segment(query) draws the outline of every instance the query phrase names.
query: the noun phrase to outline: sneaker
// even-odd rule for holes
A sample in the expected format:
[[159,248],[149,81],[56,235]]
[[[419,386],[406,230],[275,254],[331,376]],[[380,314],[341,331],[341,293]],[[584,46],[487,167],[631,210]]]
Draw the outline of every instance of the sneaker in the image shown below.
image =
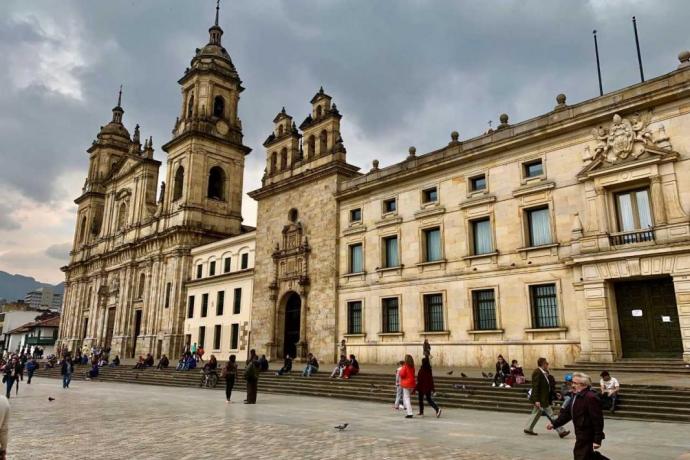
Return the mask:
[[423,417],[425,415],[422,413],[418,413],[417,416]]
[[494,383],[492,383],[492,387],[496,387],[496,384]]
[[503,388],[505,386],[502,382],[499,386],[501,388]]
[[511,386],[507,384],[506,385],[505,383],[504,388],[511,388]]
[[522,431],[526,434],[534,436],[539,435],[535,432],[530,430],[525,429]]
[[413,418],[413,415],[406,415],[405,418],[409,419]]
[[560,431],[559,436],[560,438],[564,438],[570,434],[570,431],[566,430],[561,432]]
[[441,415],[442,411],[443,410],[439,408],[439,409],[436,413],[436,418],[439,418]]

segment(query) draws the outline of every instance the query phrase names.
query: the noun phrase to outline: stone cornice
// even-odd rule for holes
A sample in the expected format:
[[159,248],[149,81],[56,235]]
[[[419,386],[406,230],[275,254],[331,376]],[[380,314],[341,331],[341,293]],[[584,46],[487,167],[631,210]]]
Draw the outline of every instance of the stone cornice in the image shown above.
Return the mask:
[[187,287],[193,287],[210,285],[218,282],[240,280],[248,278],[251,279],[254,274],[254,268],[247,269],[231,272],[221,274],[210,277],[195,279],[184,282]]
[[218,142],[239,150],[245,155],[247,155],[253,150],[245,145],[236,143],[215,135],[198,130],[189,130],[191,131],[186,131],[175,137],[161,147],[167,154],[171,148],[191,137],[202,137],[214,142]]
[[577,130],[609,121],[615,113],[624,114],[643,110],[675,100],[690,96],[690,67],[674,71],[659,77],[573,105],[546,113],[540,116],[455,144],[431,152],[409,161],[404,161],[385,168],[376,170],[341,184],[339,191],[336,195],[339,200],[370,192],[413,177],[439,171],[481,158],[485,158],[527,145],[533,144]]

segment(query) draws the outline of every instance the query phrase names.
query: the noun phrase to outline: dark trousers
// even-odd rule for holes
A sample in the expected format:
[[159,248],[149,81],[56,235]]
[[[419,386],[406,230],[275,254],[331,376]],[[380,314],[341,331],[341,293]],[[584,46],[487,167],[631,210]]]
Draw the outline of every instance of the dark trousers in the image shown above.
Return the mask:
[[31,380],[33,376],[34,372],[33,370],[29,370],[28,373],[28,379],[27,384],[30,384],[31,382]]
[[13,386],[15,379],[14,377],[7,376],[6,379],[6,397],[9,398],[10,398],[12,386]]
[[574,456],[574,460],[592,460],[594,452],[593,447],[593,439],[588,437],[586,439],[578,437],[577,436],[575,445],[573,451]]
[[424,409],[424,399],[425,397],[427,401],[432,408],[433,408],[437,413],[439,409],[438,407],[431,397],[431,392],[421,393],[423,392],[418,392],[419,404],[419,413],[423,415]]
[[226,378],[225,390],[226,396],[226,400],[230,402],[232,390],[234,386],[235,382],[235,376],[234,374],[232,375],[228,375]]
[[256,402],[258,387],[258,380],[249,380],[251,381],[247,381],[247,403],[253,404],[257,403]]

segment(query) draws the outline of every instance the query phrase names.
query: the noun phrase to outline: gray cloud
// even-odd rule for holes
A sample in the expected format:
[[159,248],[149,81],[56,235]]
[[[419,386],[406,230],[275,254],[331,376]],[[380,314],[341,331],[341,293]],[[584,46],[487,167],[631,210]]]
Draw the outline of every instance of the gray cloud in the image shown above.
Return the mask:
[[65,262],[67,261],[69,256],[69,252],[72,248],[72,244],[68,242],[62,243],[54,244],[46,248],[45,254],[52,258]]
[[15,209],[7,203],[0,202],[0,230],[15,230],[21,227],[20,223],[16,220],[17,219],[9,214]]

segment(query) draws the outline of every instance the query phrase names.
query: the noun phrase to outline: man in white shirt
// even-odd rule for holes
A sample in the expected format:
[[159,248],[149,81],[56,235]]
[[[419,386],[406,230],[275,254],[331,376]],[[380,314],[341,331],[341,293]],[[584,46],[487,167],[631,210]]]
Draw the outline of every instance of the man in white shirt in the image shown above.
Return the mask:
[[601,379],[600,382],[600,386],[602,398],[602,404],[604,408],[610,407],[611,413],[615,413],[616,406],[618,401],[618,396],[620,388],[620,384],[616,378],[612,377],[608,371],[603,371],[600,375]]

